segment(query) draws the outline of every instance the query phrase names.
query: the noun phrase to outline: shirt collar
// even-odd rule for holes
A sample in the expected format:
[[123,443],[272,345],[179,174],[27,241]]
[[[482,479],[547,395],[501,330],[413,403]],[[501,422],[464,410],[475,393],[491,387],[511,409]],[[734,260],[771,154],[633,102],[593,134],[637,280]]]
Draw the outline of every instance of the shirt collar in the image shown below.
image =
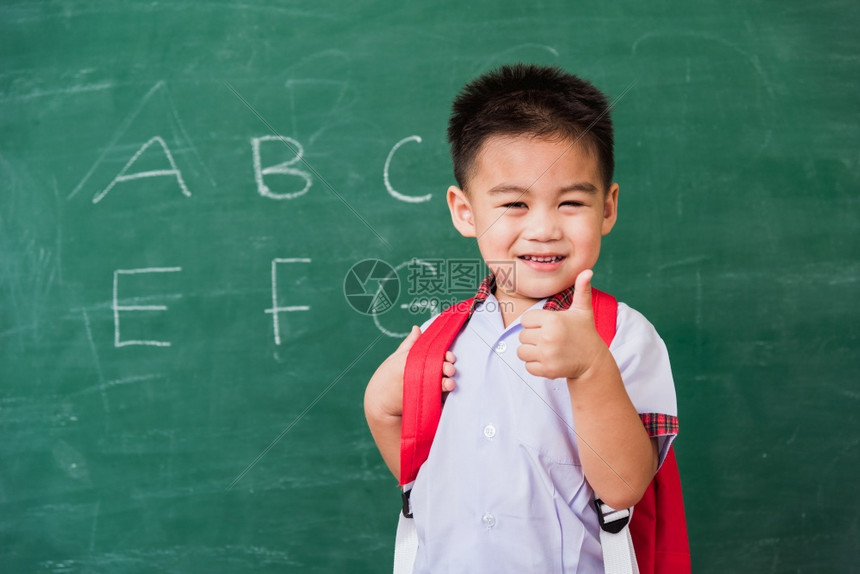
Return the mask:
[[[546,310],[560,311],[567,310],[570,306],[573,300],[574,287],[571,286],[547,299],[542,308]],[[479,287],[473,301],[472,308],[472,312],[480,304],[484,302],[496,289],[496,280],[494,274],[491,273],[484,278]]]

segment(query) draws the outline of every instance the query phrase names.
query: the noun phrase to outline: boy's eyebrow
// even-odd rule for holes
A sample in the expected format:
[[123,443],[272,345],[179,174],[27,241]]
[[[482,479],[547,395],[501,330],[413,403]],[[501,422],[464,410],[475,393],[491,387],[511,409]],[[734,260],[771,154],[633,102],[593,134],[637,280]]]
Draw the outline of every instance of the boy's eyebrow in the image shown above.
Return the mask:
[[[501,183],[489,189],[488,193],[492,195],[508,193],[515,193],[523,195],[529,193],[531,187],[524,187],[514,184]],[[600,190],[593,184],[584,180],[584,182],[577,182],[563,186],[560,190],[560,193],[576,191],[590,193],[596,193]]]

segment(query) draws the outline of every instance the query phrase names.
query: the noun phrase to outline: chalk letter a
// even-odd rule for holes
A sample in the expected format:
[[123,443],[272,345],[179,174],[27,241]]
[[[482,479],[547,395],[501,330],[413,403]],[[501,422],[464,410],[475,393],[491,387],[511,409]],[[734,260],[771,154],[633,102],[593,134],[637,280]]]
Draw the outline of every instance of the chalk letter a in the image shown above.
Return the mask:
[[[186,197],[190,197],[191,194],[186,185],[179,170],[176,165],[169,149],[163,139],[159,136],[155,136],[148,141],[135,153],[109,185],[105,189],[94,196],[92,201],[94,204],[100,202],[111,190],[117,183],[150,177],[169,176],[175,177],[182,192]],[[150,146],[157,142],[161,147],[172,169],[143,171],[131,174],[127,173],[129,169]]]

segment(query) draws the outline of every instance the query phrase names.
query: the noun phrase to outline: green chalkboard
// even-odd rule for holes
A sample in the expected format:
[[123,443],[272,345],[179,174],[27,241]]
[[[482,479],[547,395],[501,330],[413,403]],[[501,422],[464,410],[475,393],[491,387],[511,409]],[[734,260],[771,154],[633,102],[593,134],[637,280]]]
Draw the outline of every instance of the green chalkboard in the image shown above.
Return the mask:
[[[361,404],[366,380],[411,324],[425,321],[434,295],[465,296],[477,267],[477,249],[451,229],[443,194],[453,179],[444,136],[450,100],[466,81],[496,65],[518,61],[560,65],[592,80],[615,101],[620,220],[605,244],[594,282],[646,314],[665,338],[673,360],[681,417],[677,453],[683,475],[695,572],[839,572],[857,568],[860,496],[853,485],[860,468],[859,404],[860,142],[858,4],[854,2],[618,2],[607,5],[561,2],[181,2],[4,2],[0,7],[0,571],[13,572],[385,572],[390,565],[399,495],[367,432]],[[350,269],[368,258],[396,267],[400,284],[385,300],[361,302],[350,289]]]

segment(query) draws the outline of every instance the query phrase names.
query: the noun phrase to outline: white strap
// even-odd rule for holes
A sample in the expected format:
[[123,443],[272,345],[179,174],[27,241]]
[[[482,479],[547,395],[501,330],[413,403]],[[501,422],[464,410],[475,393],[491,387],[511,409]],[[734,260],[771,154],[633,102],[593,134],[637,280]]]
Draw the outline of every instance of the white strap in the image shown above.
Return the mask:
[[[613,533],[600,528],[600,539],[604,562],[604,569],[606,574],[639,574],[637,561],[628,522],[618,533]],[[628,509],[617,511],[604,504],[600,504],[604,522],[610,522],[630,516],[632,511]]]
[[394,558],[394,563],[393,574],[412,574],[415,560],[418,548],[418,539],[414,519],[405,517],[402,512],[399,512],[399,518],[396,536]]

